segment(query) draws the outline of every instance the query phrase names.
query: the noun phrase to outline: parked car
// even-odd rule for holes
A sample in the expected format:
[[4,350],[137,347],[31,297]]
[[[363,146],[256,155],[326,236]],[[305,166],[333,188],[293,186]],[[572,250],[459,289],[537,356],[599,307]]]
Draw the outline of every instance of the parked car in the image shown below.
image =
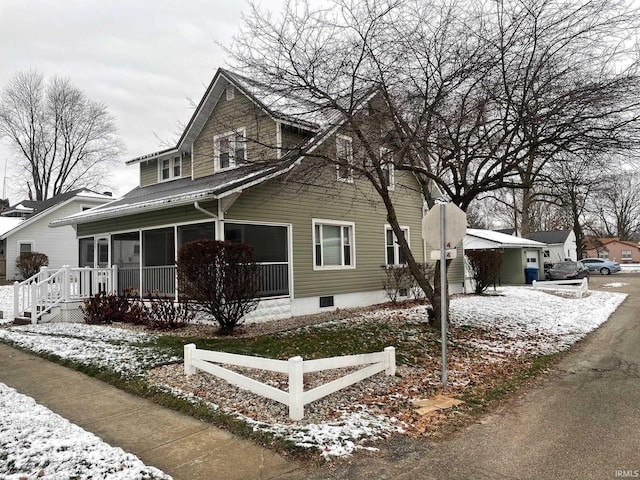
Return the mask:
[[545,278],[548,280],[558,280],[581,279],[589,276],[589,269],[580,261],[566,261],[553,264],[553,266],[545,272]]
[[580,261],[586,265],[590,272],[595,272],[599,273],[603,275],[608,275],[612,273],[616,273],[622,271],[619,263],[607,259],[599,258],[585,258]]

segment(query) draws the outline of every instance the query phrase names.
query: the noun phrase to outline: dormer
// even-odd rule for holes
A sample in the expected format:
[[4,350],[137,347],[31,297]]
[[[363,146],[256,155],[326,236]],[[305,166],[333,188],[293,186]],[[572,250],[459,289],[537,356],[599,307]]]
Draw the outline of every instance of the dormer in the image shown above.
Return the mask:
[[140,175],[140,186],[144,186],[171,181],[186,177],[191,177],[191,155],[187,152],[181,151],[174,148],[135,158],[127,162],[128,165],[139,163]]

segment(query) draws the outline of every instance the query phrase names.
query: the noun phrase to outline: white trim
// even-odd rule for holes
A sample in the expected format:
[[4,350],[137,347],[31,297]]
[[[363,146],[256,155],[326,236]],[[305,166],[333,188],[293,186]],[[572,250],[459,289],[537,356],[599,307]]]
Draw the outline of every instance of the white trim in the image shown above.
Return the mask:
[[[313,270],[316,271],[339,270],[352,270],[356,268],[356,243],[355,224],[354,222],[312,218],[312,254]],[[350,228],[350,258],[351,262],[348,266],[344,264],[344,248],[342,230],[340,236],[341,246],[340,254],[342,263],[341,265],[317,265],[316,252],[316,226],[318,225],[337,226]]]
[[[25,219],[10,230],[0,236],[0,240],[6,239],[7,237],[33,223],[37,221],[41,218],[54,212],[78,199],[79,193],[73,197],[63,202],[61,202],[53,206],[39,212]],[[116,200],[111,197],[104,196],[104,203],[100,197],[94,197],[97,201],[96,206],[100,206]],[[50,227],[52,222],[48,223]]]
[[[214,172],[218,172],[232,169],[239,165],[243,164],[247,162],[247,154],[246,127],[242,127],[220,134],[214,135],[213,139],[214,153]],[[219,143],[221,139],[226,137],[231,137],[229,144],[230,147],[229,152],[229,166],[222,168],[220,165],[220,148]],[[237,138],[242,136],[244,143],[244,161],[238,164],[235,157]]]
[[[184,177],[183,176],[182,154],[178,154],[170,157],[159,158],[157,162],[158,170],[157,174],[158,176],[158,183],[162,183]],[[169,175],[167,178],[163,178],[162,174],[163,170],[163,164],[165,161],[169,161]],[[180,168],[180,175],[176,176],[174,171],[175,167],[175,162],[177,158]]]
[[235,95],[235,88],[233,84],[231,83],[227,83],[225,90],[226,100],[229,101],[234,99]]
[[16,258],[20,256],[21,254],[20,250],[20,246],[23,244],[29,244],[31,248],[30,252],[36,252],[35,247],[35,240],[16,240],[16,244],[17,248],[16,253]]
[[[353,174],[353,166],[354,162],[353,147],[353,141],[352,137],[341,134],[336,134],[336,144],[335,142],[336,150],[336,177],[337,181],[348,183],[354,183]],[[340,155],[340,153],[345,153],[346,160],[348,165],[349,165],[347,175],[346,177],[340,175],[340,169],[341,165],[338,162],[338,158]],[[350,146],[351,151],[350,151],[348,156],[345,152],[340,152],[340,145],[341,140],[347,142]]]
[[[398,263],[397,260],[399,259],[400,247],[398,243],[396,235],[392,228],[389,224],[384,224],[384,266],[393,265],[398,266],[403,264]],[[390,231],[393,233],[394,243],[394,256],[396,261],[392,265],[388,263],[387,250],[387,232]],[[410,227],[401,225],[400,228],[401,230],[405,231],[405,235],[408,245],[411,246],[410,237]]]

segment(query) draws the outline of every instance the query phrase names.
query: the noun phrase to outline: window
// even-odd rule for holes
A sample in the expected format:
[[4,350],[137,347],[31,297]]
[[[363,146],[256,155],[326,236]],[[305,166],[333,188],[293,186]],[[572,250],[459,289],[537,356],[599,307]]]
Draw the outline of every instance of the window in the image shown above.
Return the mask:
[[349,183],[353,182],[353,157],[352,140],[349,136],[337,135],[336,138],[336,159],[337,179],[341,181],[349,182]]
[[236,167],[246,161],[246,140],[245,129],[243,128],[236,131],[214,136],[214,145],[215,171]]
[[159,161],[159,166],[160,170],[159,177],[160,181],[172,180],[172,179],[181,177],[181,156],[177,156],[172,158],[166,158]]
[[172,266],[175,264],[174,227],[150,230],[143,231],[143,267],[164,266]]
[[393,159],[393,154],[391,150],[387,148],[383,147],[380,150],[380,166],[383,171],[384,175],[384,181],[387,188],[390,192],[394,189],[395,181],[395,175]]
[[600,258],[607,259],[609,258],[609,254],[608,250],[602,250],[598,252],[598,257]]
[[201,223],[179,226],[177,227],[178,243],[179,247],[189,242],[199,240],[215,240],[215,224],[212,222],[204,222],[206,223]]
[[621,259],[624,260],[631,260],[632,258],[632,251],[628,250],[622,250],[621,253]]
[[314,269],[322,269],[355,268],[354,239],[354,224],[350,222],[337,222],[321,220],[313,220],[313,226],[314,248]]
[[[400,246],[397,241],[395,234],[390,226],[385,226],[386,265],[402,265],[406,263],[404,256],[401,251]],[[408,243],[409,241],[409,231],[408,227],[401,227],[401,229]]]
[[233,85],[231,84],[227,84],[226,89],[226,100],[232,100],[234,97],[235,90]]
[[18,249],[19,255],[21,255],[25,253],[29,253],[33,251],[33,242],[19,242],[18,245]]
[[288,231],[286,226],[279,226],[233,223],[225,222],[224,227],[224,237],[226,241],[250,244],[254,248],[257,263],[283,263],[288,261]]
[[550,250],[544,250],[543,255],[544,258],[550,258]]

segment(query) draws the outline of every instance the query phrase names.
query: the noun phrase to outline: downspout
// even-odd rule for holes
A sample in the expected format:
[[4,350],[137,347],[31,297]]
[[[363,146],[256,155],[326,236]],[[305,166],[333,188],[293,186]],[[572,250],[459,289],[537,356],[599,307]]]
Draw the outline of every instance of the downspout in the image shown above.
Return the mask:
[[198,201],[195,201],[193,205],[195,209],[204,214],[210,217],[215,219],[215,232],[214,232],[216,240],[223,240],[223,224],[222,220],[224,215],[220,207],[220,200],[218,200],[218,204],[219,216],[205,209],[200,206]]
[[195,201],[193,205],[195,209],[208,216],[213,218],[218,219],[218,216],[215,214],[207,210],[206,210],[200,206],[198,201]]

